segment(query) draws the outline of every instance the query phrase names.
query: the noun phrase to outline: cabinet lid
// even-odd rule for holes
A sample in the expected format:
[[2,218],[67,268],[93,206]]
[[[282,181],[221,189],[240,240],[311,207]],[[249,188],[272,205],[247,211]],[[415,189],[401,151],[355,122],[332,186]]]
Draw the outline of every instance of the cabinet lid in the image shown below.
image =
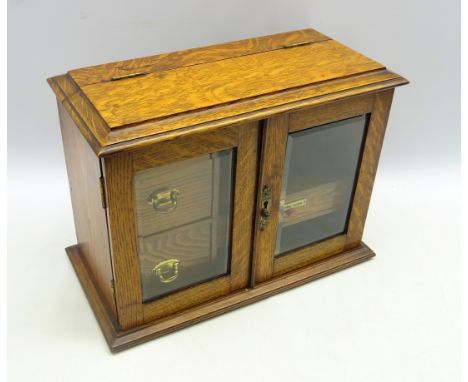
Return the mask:
[[296,31],[234,42],[72,70],[64,75],[50,78],[49,83],[98,155],[118,151],[187,133],[199,128],[208,129],[237,122],[263,118],[276,113],[371,91],[377,91],[408,83],[405,79],[389,71],[382,65],[312,29]]

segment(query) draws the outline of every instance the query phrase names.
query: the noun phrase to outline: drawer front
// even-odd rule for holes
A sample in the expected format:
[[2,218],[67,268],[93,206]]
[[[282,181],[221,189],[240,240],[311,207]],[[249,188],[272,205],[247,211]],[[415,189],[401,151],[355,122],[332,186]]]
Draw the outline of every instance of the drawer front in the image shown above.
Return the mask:
[[159,263],[165,260],[172,259],[176,259],[180,262],[180,266],[194,266],[209,260],[210,254],[211,219],[207,219],[196,223],[191,224],[161,233],[139,238],[139,246],[141,261],[141,271],[143,277],[152,277],[153,268]]
[[212,250],[212,222],[210,218],[195,223],[139,239],[140,263],[143,291],[143,300],[147,301],[164,295],[219,276],[226,273],[227,256],[217,256],[217,252]]
[[146,236],[173,228],[211,216],[212,186],[212,159],[208,156],[174,163],[137,172],[134,179],[135,183],[135,190],[136,208],[139,236]]

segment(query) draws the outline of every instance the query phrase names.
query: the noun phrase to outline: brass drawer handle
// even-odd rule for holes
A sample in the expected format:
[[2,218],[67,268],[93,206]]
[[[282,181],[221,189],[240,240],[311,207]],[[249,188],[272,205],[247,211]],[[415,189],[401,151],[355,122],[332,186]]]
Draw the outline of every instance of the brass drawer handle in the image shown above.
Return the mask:
[[172,211],[176,209],[179,192],[176,188],[163,187],[151,193],[148,198],[148,204],[152,206],[156,211],[163,213],[167,213]]
[[159,277],[159,281],[165,283],[169,283],[177,279],[179,271],[179,259],[169,259],[163,261],[159,263],[153,268],[153,272]]
[[259,227],[262,232],[265,228],[268,220],[271,214],[270,210],[272,198],[272,192],[271,187],[267,186],[264,186],[262,192],[261,205],[262,207],[260,211],[260,220]]

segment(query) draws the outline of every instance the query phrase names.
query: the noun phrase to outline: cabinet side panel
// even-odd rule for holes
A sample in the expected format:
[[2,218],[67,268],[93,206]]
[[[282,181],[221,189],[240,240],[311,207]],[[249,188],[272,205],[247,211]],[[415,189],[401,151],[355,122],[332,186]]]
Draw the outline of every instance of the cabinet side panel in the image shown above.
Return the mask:
[[353,248],[360,244],[363,234],[366,219],[381,151],[393,97],[394,89],[376,93],[374,104],[369,123],[367,135],[364,150],[362,154],[361,165],[358,176],[352,209],[349,220],[346,248]]
[[61,103],[58,103],[61,130],[72,203],[77,240],[80,251],[86,262],[104,299],[115,316],[116,312],[111,282],[112,278],[112,266],[110,256],[107,223],[105,211],[102,205],[100,183],[101,171],[100,162]]

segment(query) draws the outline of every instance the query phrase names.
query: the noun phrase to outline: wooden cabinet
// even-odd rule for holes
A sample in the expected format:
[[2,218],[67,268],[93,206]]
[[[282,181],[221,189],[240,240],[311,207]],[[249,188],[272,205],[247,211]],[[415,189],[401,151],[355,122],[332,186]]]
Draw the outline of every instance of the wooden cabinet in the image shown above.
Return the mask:
[[116,351],[258,300],[370,258],[375,255],[361,240],[394,87],[408,83],[405,79],[372,60],[311,29],[307,29],[201,48],[73,70],[48,80],[57,98],[78,243],[66,249],[111,349]]

